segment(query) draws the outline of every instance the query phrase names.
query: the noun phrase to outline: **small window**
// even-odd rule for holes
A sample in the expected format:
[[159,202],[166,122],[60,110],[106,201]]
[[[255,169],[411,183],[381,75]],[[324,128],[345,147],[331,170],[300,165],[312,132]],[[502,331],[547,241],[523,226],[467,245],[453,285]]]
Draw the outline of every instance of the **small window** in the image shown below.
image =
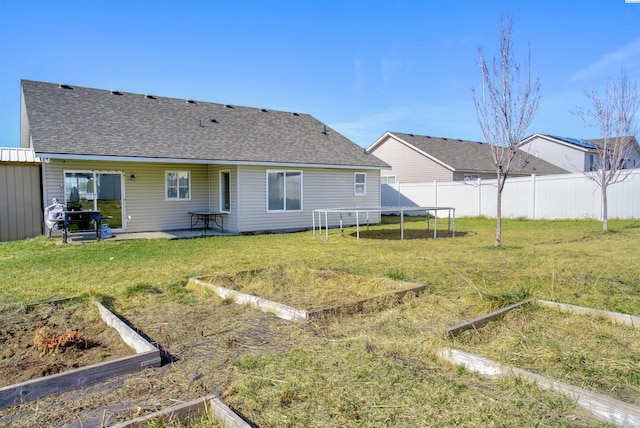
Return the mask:
[[302,171],[267,171],[267,211],[302,211]]
[[190,200],[190,171],[166,171],[166,200]]
[[381,184],[385,184],[394,185],[396,184],[396,176],[381,176]]
[[366,173],[362,173],[358,172],[354,174],[354,194],[357,195],[366,195]]
[[230,212],[230,171],[220,171],[220,210],[224,212]]

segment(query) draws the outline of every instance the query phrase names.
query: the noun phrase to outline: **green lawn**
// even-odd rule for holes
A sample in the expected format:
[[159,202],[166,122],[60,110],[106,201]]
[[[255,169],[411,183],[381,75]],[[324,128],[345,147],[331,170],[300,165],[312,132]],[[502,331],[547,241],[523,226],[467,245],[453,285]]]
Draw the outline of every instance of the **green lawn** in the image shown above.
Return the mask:
[[[300,327],[288,351],[249,354],[228,363],[234,374],[224,386],[227,401],[258,426],[538,426],[591,426],[599,424],[562,396],[537,389],[515,379],[487,380],[436,360],[436,350],[451,345],[535,371],[541,369],[540,358],[560,362],[545,375],[563,377],[569,369],[575,382],[602,392],[600,386],[588,381],[590,376],[620,377],[627,395],[640,390],[640,370],[633,343],[640,343],[639,330],[614,328],[607,321],[555,314],[548,309],[527,309],[483,328],[479,334],[469,333],[451,342],[442,335],[447,327],[529,297],[640,315],[640,221],[610,221],[611,232],[603,234],[599,221],[503,221],[503,247],[494,248],[495,221],[486,219],[457,219],[455,238],[427,239],[424,218],[406,219],[405,242],[399,242],[398,217],[383,217],[383,224],[362,232],[359,244],[355,240],[355,229],[331,230],[328,242],[313,240],[311,232],[178,240],[106,241],[82,245],[60,245],[58,241],[43,238],[0,244],[0,309],[69,296],[95,296],[124,316],[179,304],[187,307],[193,302],[217,297],[204,296],[185,286],[189,277],[283,266],[336,271],[372,278],[385,277],[430,285],[427,291],[402,305]],[[619,384],[607,379],[602,388],[612,388]],[[615,367],[603,376],[602,365]],[[562,336],[571,336],[565,349]],[[599,340],[589,337],[596,328]]]

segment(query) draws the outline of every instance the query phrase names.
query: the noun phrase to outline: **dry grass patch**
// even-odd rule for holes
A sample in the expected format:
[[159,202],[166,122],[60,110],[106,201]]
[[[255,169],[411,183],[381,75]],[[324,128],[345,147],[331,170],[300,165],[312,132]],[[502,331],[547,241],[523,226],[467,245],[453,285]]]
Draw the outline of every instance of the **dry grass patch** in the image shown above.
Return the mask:
[[209,276],[201,277],[200,280],[216,285],[281,303],[297,308],[312,310],[319,310],[329,307],[343,305],[369,298],[377,298],[379,306],[387,306],[391,303],[384,299],[389,293],[409,288],[411,284],[386,278],[370,278],[337,271],[318,270],[286,266],[275,266],[270,268],[232,273],[219,272]]
[[455,348],[480,355],[510,366],[516,367],[607,395],[640,406],[640,330],[594,317],[572,315],[534,305],[517,309],[506,314],[502,320],[490,323],[477,330],[469,330],[460,334],[452,343]]

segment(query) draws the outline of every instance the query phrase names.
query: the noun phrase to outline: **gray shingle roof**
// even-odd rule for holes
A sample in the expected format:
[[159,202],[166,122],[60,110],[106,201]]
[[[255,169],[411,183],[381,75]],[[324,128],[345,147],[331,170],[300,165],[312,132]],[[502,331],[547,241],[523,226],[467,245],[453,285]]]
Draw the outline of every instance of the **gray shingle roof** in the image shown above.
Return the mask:
[[[486,143],[448,138],[425,136],[394,132],[390,133],[451,167],[457,172],[491,173],[496,171],[490,156],[490,145]],[[514,160],[514,165],[522,167],[512,169],[511,173],[520,174],[555,174],[566,173],[567,171],[532,155],[519,151]]]
[[204,102],[120,92],[23,80],[22,87],[34,150],[39,154],[99,156],[126,158],[144,158],[218,162],[324,165],[354,167],[385,168],[386,164],[353,142],[309,115]]

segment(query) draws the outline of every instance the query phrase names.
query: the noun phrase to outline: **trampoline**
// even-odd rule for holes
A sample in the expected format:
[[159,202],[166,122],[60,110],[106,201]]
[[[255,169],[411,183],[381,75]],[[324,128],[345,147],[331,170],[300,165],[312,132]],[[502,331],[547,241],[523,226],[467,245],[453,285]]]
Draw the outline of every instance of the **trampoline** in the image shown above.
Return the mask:
[[[382,207],[351,207],[339,208],[317,209],[313,211],[313,238],[328,241],[329,235],[329,214],[334,213],[339,214],[339,226],[341,233],[343,230],[343,214],[355,215],[356,234],[358,243],[360,238],[360,224],[361,220],[366,221],[367,230],[369,230],[369,213],[400,213],[400,241],[404,240],[404,212],[420,213],[424,212],[427,216],[427,231],[430,230],[431,213],[433,213],[433,238],[437,239],[437,233],[438,211],[447,211],[447,231],[452,233],[453,238],[455,235],[455,208],[451,207],[411,207],[389,206]],[[325,238],[322,238],[323,232],[323,226]],[[324,217],[324,226],[323,223],[323,215]]]

